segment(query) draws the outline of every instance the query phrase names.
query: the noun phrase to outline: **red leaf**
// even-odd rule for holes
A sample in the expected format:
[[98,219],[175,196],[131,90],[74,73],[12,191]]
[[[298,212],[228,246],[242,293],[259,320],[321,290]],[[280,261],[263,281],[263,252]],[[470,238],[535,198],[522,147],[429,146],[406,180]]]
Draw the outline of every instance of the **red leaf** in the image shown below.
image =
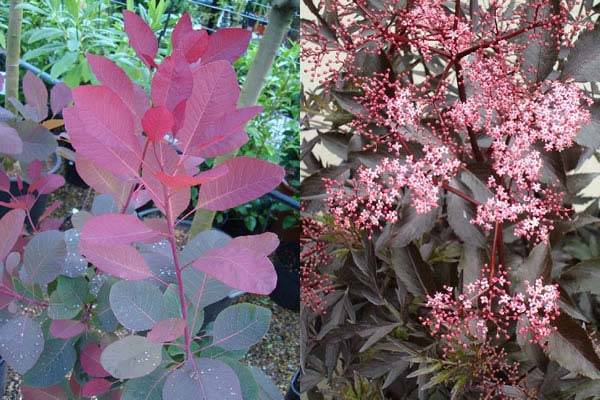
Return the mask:
[[21,391],[23,400],[64,400],[68,398],[68,397],[64,390],[59,384],[55,386],[48,387],[42,388],[35,388],[24,386],[21,387]]
[[125,72],[112,61],[104,57],[90,54],[88,54],[87,59],[92,71],[100,83],[113,91],[124,103],[135,117],[134,120],[137,134],[141,132],[141,120],[148,106],[148,100],[146,94],[142,88],[132,82]]
[[0,122],[0,153],[5,154],[20,154],[23,150],[23,143],[17,131],[13,128]]
[[212,276],[222,282],[231,287],[251,293],[266,295],[271,293],[275,288],[277,281],[277,275],[272,263],[266,256],[251,249],[243,242],[230,241],[227,245],[206,251],[200,258],[193,262],[193,267]]
[[10,179],[6,173],[0,169],[0,191],[4,192],[8,192],[10,189]]
[[80,362],[83,369],[90,376],[99,378],[106,377],[110,375],[102,366],[100,360],[101,355],[103,348],[99,345],[94,343],[90,343],[85,346],[81,351]]
[[113,383],[105,379],[94,379],[89,381],[83,385],[82,391],[82,395],[85,397],[99,396],[109,391]]
[[52,335],[57,338],[64,339],[68,339],[76,336],[80,334],[85,331],[86,327],[82,322],[74,320],[52,320],[49,330]]
[[172,132],[174,124],[174,118],[172,113],[165,106],[157,106],[159,107],[154,107],[147,110],[142,120],[142,126],[150,141],[154,142],[159,141],[168,133]]
[[218,166],[210,170],[201,173],[195,176],[179,175],[168,175],[161,171],[156,174],[157,179],[167,187],[178,188],[186,188],[206,183],[216,179],[226,174],[227,170],[227,166]]
[[276,250],[279,245],[279,240],[277,236],[273,233],[269,232],[264,233],[259,235],[254,235],[240,236],[231,240],[239,244],[258,253],[266,256],[272,253]]
[[41,178],[42,174],[42,163],[40,160],[36,160],[29,164],[27,172],[28,177],[30,182],[34,182]]
[[134,13],[127,10],[123,11],[125,30],[129,38],[129,43],[136,53],[145,64],[150,67],[155,67],[156,65],[154,60],[158,50],[158,41],[149,25],[140,17]]
[[65,179],[60,175],[53,174],[49,174],[43,176],[33,183],[31,185],[28,189],[28,193],[32,193],[36,191],[40,194],[49,194],[53,192],[61,187],[65,185]]
[[161,235],[151,229],[139,219],[133,215],[117,214],[106,214],[93,217],[87,220],[81,232],[81,241],[90,244],[90,243],[108,245],[130,244],[134,242],[150,242],[160,237]]
[[66,84],[62,83],[57,83],[52,89],[50,99],[51,109],[54,117],[58,114],[67,106],[71,103],[72,99],[72,93],[70,88]]
[[46,208],[38,220],[42,221],[44,220],[60,207],[62,205],[62,201],[58,200],[53,201],[50,206]]
[[110,245],[94,243],[87,243],[83,240],[79,244],[79,250],[91,263],[103,272],[122,279],[131,280],[140,280],[152,277],[152,273],[143,257],[139,253],[136,249],[128,245]]
[[158,68],[152,80],[152,101],[154,106],[164,106],[172,112],[183,101],[188,99],[192,93],[193,77],[190,67],[184,57],[178,51],[172,55],[164,59]]
[[150,341],[156,343],[163,343],[173,341],[180,337],[184,334],[186,323],[185,321],[179,318],[171,318],[157,322],[150,332],[148,333],[147,338]]
[[41,79],[32,73],[31,71],[27,71],[23,79],[22,86],[23,84],[23,91],[27,104],[33,107],[36,111],[38,118],[40,121],[46,118],[48,114],[48,92],[44,83]]
[[99,193],[112,195],[116,202],[121,207],[123,207],[130,192],[132,190],[133,184],[124,181],[118,178],[112,173],[100,167],[79,154],[78,153],[75,165],[77,171],[81,178],[91,187]]
[[210,36],[209,42],[206,50],[202,55],[202,63],[205,64],[220,60],[224,60],[232,63],[245,53],[253,33],[251,31],[239,28],[225,28],[217,31]]
[[0,221],[0,244],[0,262],[2,262],[10,252],[20,236],[22,232],[26,214],[23,210],[13,210],[5,214]]
[[228,167],[228,174],[207,183],[201,186],[198,196],[198,207],[214,211],[223,211],[251,201],[273,190],[283,179],[285,172],[283,168],[277,165],[265,161],[247,157],[237,157],[227,161],[223,164]]
[[205,138],[202,133],[219,123],[224,115],[235,111],[240,90],[237,81],[236,74],[231,65],[225,61],[219,61],[207,65],[203,65],[194,72],[193,91],[185,106],[185,116],[182,128],[178,131],[176,136],[180,143],[180,148],[184,155],[189,153],[193,143],[210,142],[212,138]]
[[169,188],[164,186],[162,182],[157,179],[157,174],[162,171],[167,174],[172,175],[181,175],[184,171],[184,166],[181,158],[172,146],[157,146],[157,152],[151,151],[147,152],[143,174],[144,183],[152,198],[156,206],[165,214],[167,214],[165,197],[168,197],[170,206],[169,214],[176,217],[188,207],[190,198],[190,192],[189,188]]
[[103,86],[82,86],[74,89],[75,107],[65,109],[63,113],[66,127],[73,145],[78,153],[120,177],[126,179],[137,178],[142,150],[139,138],[135,135],[133,117],[130,111],[112,90]]
[[209,40],[208,32],[204,30],[194,30],[193,28],[191,18],[187,12],[182,15],[182,16],[175,27],[172,34],[172,45],[174,50],[180,52],[185,55],[187,62],[191,64],[197,61],[207,49]]
[[50,219],[45,219],[41,222],[39,224],[38,230],[42,232],[44,231],[55,230],[60,230],[64,222],[64,218],[52,218]]
[[225,114],[219,119],[205,127],[195,138],[190,153],[201,157],[208,158],[228,153],[237,149],[243,145],[248,139],[244,129],[249,120],[262,111],[262,107],[258,106],[253,106],[240,109],[234,110]]

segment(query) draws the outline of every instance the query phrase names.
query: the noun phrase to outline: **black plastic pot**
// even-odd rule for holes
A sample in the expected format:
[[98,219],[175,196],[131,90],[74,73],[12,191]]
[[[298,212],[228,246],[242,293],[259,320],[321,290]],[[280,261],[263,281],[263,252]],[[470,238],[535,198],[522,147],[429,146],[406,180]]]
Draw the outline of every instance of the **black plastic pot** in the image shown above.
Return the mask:
[[290,384],[290,387],[285,397],[285,400],[300,400],[300,370],[298,370],[295,375],[294,375]]
[[4,394],[6,387],[7,368],[4,360],[0,358],[0,394]]
[[[89,188],[88,184],[81,178],[76,169],[75,162],[69,160],[65,160],[64,167],[64,177],[67,183],[74,186],[82,188]],[[64,141],[60,141],[59,144],[60,146],[72,151],[74,150],[70,143]]]
[[[35,225],[38,221],[43,212],[45,211],[48,199],[48,195],[41,195],[36,202],[30,211],[31,219]],[[11,177],[10,186],[10,192],[13,196],[17,196],[26,194],[29,187],[29,185],[26,181],[22,183],[22,190],[19,191],[17,180]],[[57,173],[61,166],[62,159],[56,154],[53,154],[53,161],[52,168],[47,172],[53,174]],[[9,194],[4,192],[0,192],[0,201],[6,202],[10,202],[11,199]],[[12,209],[6,207],[0,206],[0,218],[1,218]]]
[[299,259],[300,247],[299,243],[289,242],[282,242],[277,249],[272,258],[277,274],[277,285],[274,291],[270,294],[270,298],[278,305],[289,310],[299,312],[300,308],[300,288],[299,265]]

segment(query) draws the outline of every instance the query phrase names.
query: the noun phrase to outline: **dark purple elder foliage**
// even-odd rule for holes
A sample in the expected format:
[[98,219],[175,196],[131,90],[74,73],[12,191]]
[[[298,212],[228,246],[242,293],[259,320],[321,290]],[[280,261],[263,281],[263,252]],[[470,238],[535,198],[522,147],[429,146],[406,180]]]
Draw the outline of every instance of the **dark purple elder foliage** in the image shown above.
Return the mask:
[[[60,176],[45,174],[36,158],[46,157],[52,150],[45,141],[56,143],[47,130],[36,123],[47,118],[48,95],[41,81],[29,74],[24,79],[27,104],[13,103],[28,120],[13,119],[2,125],[2,151],[27,166],[28,192],[3,205],[13,209],[0,220],[0,261],[3,268],[0,356],[23,377],[24,399],[54,398],[65,399],[97,397],[103,399],[245,399],[280,398],[276,388],[260,370],[243,365],[240,360],[249,347],[259,342],[268,329],[271,311],[247,303],[237,304],[222,310],[213,321],[204,322],[204,308],[239,291],[267,295],[275,288],[277,277],[268,256],[278,247],[278,238],[270,233],[232,238],[216,230],[203,231],[183,245],[177,241],[179,222],[199,209],[216,211],[238,206],[259,197],[277,187],[284,175],[282,167],[249,157],[233,157],[211,169],[199,168],[206,160],[235,151],[248,140],[244,127],[261,107],[237,108],[240,90],[231,64],[244,53],[252,34],[244,29],[224,29],[209,35],[205,30],[194,30],[189,15],[183,16],[172,33],[172,54],[157,61],[158,41],[149,27],[138,15],[125,11],[125,28],[132,47],[153,75],[149,94],[132,82],[116,64],[103,57],[88,54],[88,62],[99,84],[77,87],[71,91],[63,85],[55,86],[50,97],[53,116],[62,111],[66,128],[65,138],[74,146],[77,172],[98,194],[90,211],[80,211],[71,218],[73,229],[59,231],[62,220],[50,223],[47,217],[57,205],[50,206],[39,221],[26,226],[30,206],[42,194],[48,194],[65,183]],[[151,200],[160,211],[159,217],[140,219],[134,211]],[[187,213],[192,186],[200,186],[197,209]],[[8,190],[8,178],[2,173],[0,190]]]
[[[302,148],[307,175],[302,188],[305,197],[304,308],[303,388],[315,399],[329,390],[344,398],[528,398],[589,398],[598,393],[600,354],[597,343],[598,313],[597,245],[588,259],[572,242],[575,237],[599,236],[597,199],[577,215],[570,205],[590,201],[578,194],[596,175],[573,172],[599,148],[598,89],[600,58],[600,31],[596,25],[598,10],[591,2],[550,0],[521,2],[499,1],[308,1],[304,2],[313,19],[303,24],[303,55],[307,71],[319,86],[304,97],[306,116],[305,129],[313,132]],[[317,145],[325,146],[342,160],[341,166],[327,166],[321,161]]]

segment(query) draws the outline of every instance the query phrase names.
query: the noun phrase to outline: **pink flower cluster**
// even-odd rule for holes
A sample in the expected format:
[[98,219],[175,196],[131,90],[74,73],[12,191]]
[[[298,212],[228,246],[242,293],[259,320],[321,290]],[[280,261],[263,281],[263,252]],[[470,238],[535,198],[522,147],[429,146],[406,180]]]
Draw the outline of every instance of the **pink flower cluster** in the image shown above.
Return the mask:
[[[525,293],[509,293],[510,284],[506,270],[500,267],[498,272],[490,278],[482,278],[465,286],[465,292],[456,295],[453,287],[444,287],[444,290],[427,297],[427,307],[431,309],[429,315],[421,319],[422,323],[429,328],[431,334],[442,339],[443,358],[455,360],[473,350],[477,359],[472,364],[474,376],[488,383],[482,385],[491,390],[497,390],[500,384],[514,384],[509,377],[515,377],[519,364],[507,362],[507,355],[501,347],[504,340],[510,340],[510,329],[520,321],[518,334],[527,338],[530,342],[545,345],[549,336],[555,329],[552,325],[560,312],[558,301],[560,296],[557,285],[544,285],[540,278],[532,284],[524,280]],[[497,382],[498,376],[507,376],[508,382]],[[485,362],[492,362],[496,365],[490,369]],[[483,354],[493,355],[489,361]]]
[[538,144],[548,151],[561,151],[573,145],[575,137],[583,125],[589,123],[590,115],[587,107],[590,101],[574,83],[556,81],[538,84],[532,89],[521,82],[516,67],[509,65],[508,61],[499,56],[487,57],[478,53],[471,61],[465,64],[465,71],[472,85],[479,89],[467,101],[457,103],[449,113],[456,126],[468,127],[491,137],[493,141],[488,152],[496,178],[489,177],[488,185],[495,195],[483,205],[479,206],[477,215],[473,222],[489,231],[498,222],[517,222],[515,234],[535,242],[546,241],[553,226],[552,219],[565,217],[569,212],[562,207],[562,195],[548,187],[542,188],[540,178],[543,162]]
[[384,159],[373,169],[363,167],[358,169],[356,178],[352,179],[350,188],[337,181],[327,180],[326,185],[329,209],[335,220],[336,225],[345,229],[372,232],[380,227],[383,221],[393,223],[397,221],[398,216],[397,207],[403,195],[404,189],[409,189],[412,205],[418,213],[425,213],[438,206],[440,186],[457,173],[461,163],[451,155],[447,147],[432,147],[424,146],[424,157],[416,160],[411,156],[407,156],[404,163],[397,159]]
[[330,263],[332,258],[327,249],[327,243],[322,239],[327,230],[324,223],[308,217],[301,217],[302,231],[301,244],[302,248],[300,256],[301,263],[300,272],[301,304],[315,313],[319,314],[324,313],[325,309],[324,297],[333,290],[329,277],[321,272],[321,267]]

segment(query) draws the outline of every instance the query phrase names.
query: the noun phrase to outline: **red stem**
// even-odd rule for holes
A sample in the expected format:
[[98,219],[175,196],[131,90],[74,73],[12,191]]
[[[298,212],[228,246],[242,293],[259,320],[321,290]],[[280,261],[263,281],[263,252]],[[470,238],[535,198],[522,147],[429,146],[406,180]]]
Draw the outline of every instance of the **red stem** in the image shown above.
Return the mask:
[[481,205],[482,204],[478,201],[469,196],[465,193],[457,189],[452,187],[447,183],[443,183],[442,186],[445,189],[449,192],[450,192],[460,197],[468,202],[477,206]]
[[1,286],[0,287],[0,292],[12,297],[20,301],[28,302],[28,303],[46,307],[47,305],[48,307],[48,302],[30,298],[15,292],[9,288],[3,285]]
[[489,268],[490,270],[489,275],[490,281],[495,275],[495,269],[496,265],[495,264],[496,260],[497,246],[499,239],[501,235],[502,227],[502,223],[496,220],[495,226],[493,242],[492,246],[490,264]]

